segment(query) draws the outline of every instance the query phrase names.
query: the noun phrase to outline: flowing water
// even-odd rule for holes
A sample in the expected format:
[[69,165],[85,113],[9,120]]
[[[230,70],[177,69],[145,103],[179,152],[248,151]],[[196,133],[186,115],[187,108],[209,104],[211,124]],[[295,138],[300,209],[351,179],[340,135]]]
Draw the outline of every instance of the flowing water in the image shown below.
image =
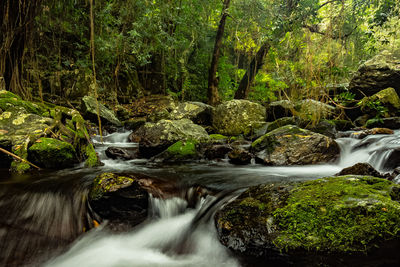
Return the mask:
[[[28,176],[10,176],[4,169],[1,173],[0,184],[0,266],[170,266],[239,266],[243,264],[219,243],[212,218],[216,209],[240,192],[234,190],[263,183],[314,179],[335,174],[344,168],[359,162],[368,162],[380,172],[390,172],[400,164],[397,154],[400,149],[399,130],[393,135],[381,135],[369,136],[361,140],[350,138],[342,138],[336,139],[341,148],[341,155],[337,162],[330,164],[308,166],[272,167],[258,165],[236,166],[229,164],[227,160],[170,166],[151,165],[145,160],[135,160],[125,161],[108,159],[104,154],[106,147],[113,146],[134,149],[138,145],[127,142],[128,133],[116,133],[106,136],[102,144],[95,138],[96,149],[105,165],[94,169],[85,169],[80,166],[62,171],[46,172]],[[143,223],[128,232],[117,233],[109,230],[106,222],[99,227],[87,232],[96,216],[88,205],[87,196],[92,180],[96,175],[105,171],[144,174],[154,177],[165,183],[173,184],[183,192],[177,192],[173,197],[162,199],[150,197],[150,206],[149,218]],[[197,198],[195,208],[180,196],[190,193],[194,186],[207,186],[216,192],[221,191],[225,195],[205,196]]]

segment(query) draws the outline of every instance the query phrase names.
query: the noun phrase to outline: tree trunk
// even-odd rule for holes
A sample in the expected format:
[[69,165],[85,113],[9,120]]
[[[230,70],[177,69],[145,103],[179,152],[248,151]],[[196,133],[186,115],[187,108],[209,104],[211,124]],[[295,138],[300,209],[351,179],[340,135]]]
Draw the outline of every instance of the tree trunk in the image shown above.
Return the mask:
[[0,14],[2,17],[0,32],[0,77],[3,77],[6,89],[13,91],[23,96],[27,97],[27,92],[23,89],[21,80],[23,60],[26,49],[26,42],[32,32],[32,27],[35,17],[38,12],[41,2],[40,0],[36,1],[22,0],[18,1],[10,0],[4,0],[0,5]]
[[248,97],[249,91],[251,85],[254,81],[254,79],[258,72],[260,70],[264,63],[264,58],[268,52],[270,48],[270,43],[266,41],[260,48],[257,52],[255,56],[252,60],[250,64],[250,66],[241,80],[239,84],[239,86],[235,94],[234,98],[237,99],[245,99]]
[[219,24],[216,37],[212,58],[211,65],[209,70],[208,85],[208,103],[211,105],[217,105],[220,101],[218,90],[218,83],[219,81],[217,77],[218,62],[220,57],[220,49],[222,44],[222,40],[224,32],[226,19],[228,15],[227,10],[229,8],[230,0],[224,0],[222,14]]

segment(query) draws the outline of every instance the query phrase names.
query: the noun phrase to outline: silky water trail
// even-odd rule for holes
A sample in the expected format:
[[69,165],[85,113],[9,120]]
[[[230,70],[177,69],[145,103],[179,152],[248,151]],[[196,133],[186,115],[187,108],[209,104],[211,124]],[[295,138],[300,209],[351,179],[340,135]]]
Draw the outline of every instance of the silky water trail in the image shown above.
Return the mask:
[[[104,142],[100,143],[98,139],[93,140],[104,166],[92,169],[86,169],[81,166],[60,171],[44,172],[29,176],[10,176],[4,169],[0,181],[0,266],[240,266],[241,262],[219,243],[213,220],[213,213],[230,199],[234,198],[244,188],[257,184],[284,181],[299,181],[319,178],[336,174],[344,168],[359,162],[369,162],[377,171],[390,172],[397,166],[396,155],[400,149],[400,131],[396,131],[394,135],[380,135],[368,136],[361,140],[353,138],[340,138],[336,140],[341,148],[341,154],[336,163],[322,165],[273,167],[258,165],[236,166],[229,164],[227,160],[220,161],[167,166],[153,165],[142,159],[126,161],[109,159],[105,155],[106,148],[110,146],[134,149],[138,145],[127,141],[129,132],[115,133],[104,137]],[[173,183],[177,189],[186,192],[176,192],[175,196],[163,199],[150,196],[149,215],[147,220],[130,231],[117,233],[109,231],[106,222],[96,228],[82,234],[83,229],[88,229],[94,217],[93,212],[87,204],[88,192],[94,177],[101,172],[132,173],[145,174],[168,183]],[[198,198],[195,206],[188,204],[187,200],[178,196],[190,193],[194,186],[204,186],[220,193],[215,196],[206,196]]]

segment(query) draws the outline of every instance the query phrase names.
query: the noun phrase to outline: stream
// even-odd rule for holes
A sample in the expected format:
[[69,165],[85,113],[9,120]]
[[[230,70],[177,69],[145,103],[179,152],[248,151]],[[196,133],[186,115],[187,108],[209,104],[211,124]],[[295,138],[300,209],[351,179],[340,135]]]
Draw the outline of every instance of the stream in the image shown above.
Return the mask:
[[[104,166],[86,170],[83,166],[57,171],[44,171],[35,174],[18,176],[9,174],[7,170],[0,170],[0,266],[190,266],[240,266],[247,265],[219,243],[213,219],[214,211],[242,191],[234,189],[245,188],[256,184],[284,181],[303,181],[333,175],[358,162],[367,162],[380,172],[392,172],[399,162],[397,154],[400,149],[400,131],[396,131],[394,135],[370,135],[361,140],[349,137],[336,139],[341,149],[341,156],[335,163],[309,166],[292,166],[274,167],[258,165],[236,166],[229,164],[228,160],[189,164],[160,166],[141,159],[127,161],[110,159],[105,156],[105,151],[108,146],[134,148],[137,144],[127,142],[129,132],[114,133],[104,137],[104,143],[95,138],[94,143]],[[193,208],[179,195],[165,199],[150,197],[148,220],[128,232],[113,232],[107,229],[107,221],[96,228],[82,234],[82,229],[86,229],[94,215],[87,203],[88,192],[94,177],[103,172],[130,173],[139,173],[154,177],[166,183],[175,184],[184,194],[198,185],[228,193],[223,196],[208,196],[199,198]],[[396,177],[395,181],[400,183],[400,177]]]

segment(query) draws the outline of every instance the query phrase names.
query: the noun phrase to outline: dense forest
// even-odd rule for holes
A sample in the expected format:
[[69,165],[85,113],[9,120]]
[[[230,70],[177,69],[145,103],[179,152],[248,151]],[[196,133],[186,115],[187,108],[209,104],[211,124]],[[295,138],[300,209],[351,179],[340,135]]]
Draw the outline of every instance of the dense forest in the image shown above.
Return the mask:
[[177,99],[215,103],[225,100],[245,98],[262,102],[307,96],[326,101],[330,89],[345,87],[351,73],[355,71],[361,62],[384,50],[395,51],[399,46],[399,8],[395,0],[332,0],[277,1],[257,0],[216,1],[175,0],[151,1],[147,0],[131,1],[12,1],[6,0],[1,6],[2,23],[0,76],[4,78],[5,88],[29,99],[33,97],[67,99],[76,99],[96,90],[102,100],[124,103],[148,94],[168,94]]
[[0,5],[0,252],[0,266],[104,266],[186,266],[246,266],[400,266],[400,4],[399,0],[64,0],[1,0]]

